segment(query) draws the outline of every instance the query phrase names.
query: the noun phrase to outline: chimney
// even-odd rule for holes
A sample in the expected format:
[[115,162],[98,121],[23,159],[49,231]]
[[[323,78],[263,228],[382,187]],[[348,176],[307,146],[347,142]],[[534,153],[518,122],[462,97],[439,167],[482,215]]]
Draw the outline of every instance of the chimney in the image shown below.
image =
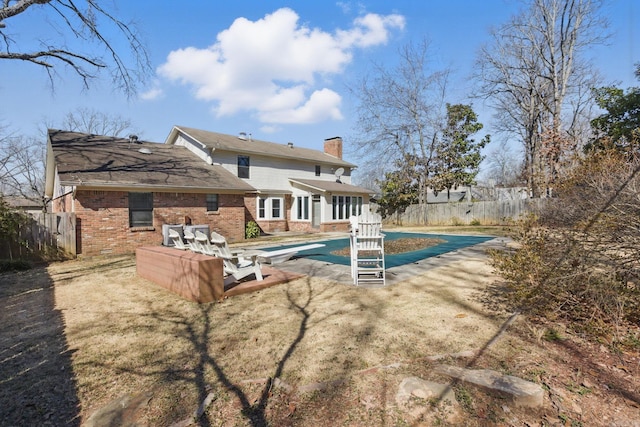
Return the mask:
[[341,137],[335,137],[329,138],[324,140],[324,152],[337,158],[342,159],[343,150],[342,139]]

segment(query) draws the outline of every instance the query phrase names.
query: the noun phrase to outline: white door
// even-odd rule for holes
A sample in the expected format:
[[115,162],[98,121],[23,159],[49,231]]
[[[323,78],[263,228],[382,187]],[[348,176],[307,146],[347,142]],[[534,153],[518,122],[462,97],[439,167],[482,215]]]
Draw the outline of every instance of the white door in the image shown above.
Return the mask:
[[320,195],[313,195],[312,202],[312,227],[314,228],[318,228],[320,227],[321,219],[321,200]]

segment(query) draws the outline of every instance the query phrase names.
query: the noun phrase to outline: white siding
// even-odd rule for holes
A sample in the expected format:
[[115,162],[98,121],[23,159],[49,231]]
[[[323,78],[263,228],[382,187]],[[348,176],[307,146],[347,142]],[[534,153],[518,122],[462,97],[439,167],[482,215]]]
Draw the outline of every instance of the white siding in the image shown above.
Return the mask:
[[188,149],[206,162],[212,165],[212,159],[210,155],[210,151],[205,145],[198,142],[181,134],[179,134],[175,142],[175,145],[182,146],[186,147]]
[[[295,221],[297,209],[295,203],[295,196],[309,196],[311,201],[312,193],[292,186],[288,179],[298,179],[336,181],[335,171],[339,167],[316,163],[312,161],[264,156],[255,153],[247,154],[235,152],[216,150],[212,152],[202,144],[183,135],[179,135],[174,144],[186,147],[208,163],[220,165],[237,177],[237,165],[238,155],[245,155],[249,157],[249,179],[242,179],[258,190],[268,190],[270,194],[264,196],[272,198],[276,197],[280,194],[291,193],[294,198],[293,211],[293,218]],[[344,220],[332,220],[332,194],[321,194],[321,222],[344,222]],[[350,170],[346,168],[340,178],[343,183],[351,184]],[[368,209],[368,197],[363,196],[363,210]],[[320,166],[320,176],[316,176],[316,165]],[[311,218],[312,205],[309,209]],[[295,153],[295,148],[292,148],[292,153]],[[344,196],[351,195],[345,192]],[[266,218],[270,217],[269,213]]]
[[[315,169],[316,163],[292,159],[280,159],[256,155],[248,155],[250,159],[250,178],[244,180],[257,189],[263,189],[287,191],[292,191],[289,179],[314,179],[332,181],[336,179],[335,175],[330,166],[326,165],[321,165],[321,176],[315,176]],[[232,173],[237,176],[237,161],[238,153],[224,152],[215,151],[213,158],[213,162],[219,164]],[[350,171],[345,171],[341,179],[345,184],[350,184]]]
[[68,186],[62,185],[60,180],[57,165],[55,169],[53,192],[52,199],[56,199],[61,197],[67,194],[72,192],[74,188],[73,186]]

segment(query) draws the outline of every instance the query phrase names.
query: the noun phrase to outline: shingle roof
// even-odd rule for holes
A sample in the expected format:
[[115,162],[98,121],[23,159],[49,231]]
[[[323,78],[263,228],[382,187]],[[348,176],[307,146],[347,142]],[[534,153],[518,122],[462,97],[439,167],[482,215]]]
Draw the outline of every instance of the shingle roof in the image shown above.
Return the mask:
[[167,139],[166,143],[172,143],[171,139],[176,136],[176,131],[181,131],[194,139],[210,148],[218,150],[229,151],[246,154],[257,154],[282,158],[287,158],[345,167],[354,168],[356,165],[325,153],[322,151],[300,147],[295,145],[282,144],[254,139],[249,137],[245,139],[241,139],[237,136],[207,131],[181,126],[175,126]]
[[451,191],[448,195],[446,190],[440,192],[436,195],[432,193],[427,193],[427,203],[431,204],[441,203],[462,202],[466,196],[467,192],[465,191]]
[[318,190],[334,193],[343,193],[366,194],[374,194],[372,190],[366,188],[334,181],[299,179],[290,179],[291,182],[301,184],[312,188]]
[[56,130],[49,130],[49,138],[60,180],[62,185],[99,187],[152,188],[168,190],[176,189],[191,190],[215,190],[219,192],[234,192],[255,191],[253,187],[220,166],[208,164],[184,147],[148,142],[132,143],[127,139]]

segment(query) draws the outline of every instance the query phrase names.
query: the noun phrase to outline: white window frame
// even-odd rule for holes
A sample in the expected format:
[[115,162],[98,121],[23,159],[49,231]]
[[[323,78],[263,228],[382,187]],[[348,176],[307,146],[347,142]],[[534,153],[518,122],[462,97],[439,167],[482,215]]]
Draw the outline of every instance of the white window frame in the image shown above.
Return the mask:
[[[285,218],[285,202],[284,197],[280,196],[259,196],[256,204],[257,210],[256,215],[259,220],[281,220]],[[279,216],[273,216],[274,206],[274,201],[279,201]]]
[[295,201],[295,207],[296,213],[295,218],[300,221],[309,221],[310,219],[311,201],[311,197],[308,195],[302,195],[300,196],[296,196]]
[[363,198],[362,196],[341,195],[333,195],[331,201],[332,221],[341,221],[348,220],[350,216],[357,216],[362,214]]

